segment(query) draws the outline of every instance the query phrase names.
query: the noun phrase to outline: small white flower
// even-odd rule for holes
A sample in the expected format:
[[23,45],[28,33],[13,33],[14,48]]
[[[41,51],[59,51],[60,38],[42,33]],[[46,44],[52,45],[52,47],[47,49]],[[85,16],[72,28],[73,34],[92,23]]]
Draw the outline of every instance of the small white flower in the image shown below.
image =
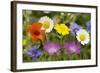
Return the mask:
[[83,45],[87,44],[90,40],[89,34],[86,30],[82,29],[81,28],[78,32],[77,30],[76,37],[79,42],[81,42],[82,46]]
[[43,24],[42,29],[45,29],[47,31],[45,32],[50,32],[53,28],[54,27],[54,23],[52,19],[46,16],[42,17],[41,17],[39,21],[39,22]]

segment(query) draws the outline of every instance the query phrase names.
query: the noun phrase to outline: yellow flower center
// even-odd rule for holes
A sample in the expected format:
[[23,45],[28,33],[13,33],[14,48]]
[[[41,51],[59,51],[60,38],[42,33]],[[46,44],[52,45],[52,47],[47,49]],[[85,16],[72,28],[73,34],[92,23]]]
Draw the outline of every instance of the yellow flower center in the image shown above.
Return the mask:
[[44,28],[47,29],[50,27],[50,22],[46,21],[45,21],[43,25]]
[[79,38],[80,38],[81,41],[84,41],[86,38],[84,34],[81,34]]

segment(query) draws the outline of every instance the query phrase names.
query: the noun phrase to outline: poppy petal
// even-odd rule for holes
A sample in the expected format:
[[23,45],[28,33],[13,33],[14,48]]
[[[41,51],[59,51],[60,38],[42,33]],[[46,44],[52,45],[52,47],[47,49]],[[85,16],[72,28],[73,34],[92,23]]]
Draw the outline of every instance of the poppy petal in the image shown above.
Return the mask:
[[38,40],[39,39],[35,36],[32,36],[32,41],[34,42]]
[[34,28],[33,30],[32,25],[28,25],[28,30],[31,35],[33,34]]
[[40,33],[39,37],[38,35],[37,37],[41,40],[43,40],[45,37],[45,30],[41,30]]
[[41,23],[36,22],[32,24],[32,28],[35,29],[41,29],[42,25]]
[[41,30],[42,24],[37,22],[33,23],[33,24],[28,26],[28,30],[31,36],[33,41],[43,40],[45,37],[45,30]]

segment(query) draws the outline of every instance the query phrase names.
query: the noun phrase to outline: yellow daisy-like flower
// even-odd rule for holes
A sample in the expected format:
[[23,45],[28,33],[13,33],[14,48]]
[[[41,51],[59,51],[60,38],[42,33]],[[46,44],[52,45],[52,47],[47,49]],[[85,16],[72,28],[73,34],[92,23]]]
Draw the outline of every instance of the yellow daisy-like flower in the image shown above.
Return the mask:
[[54,26],[54,29],[60,34],[64,36],[69,34],[70,29],[68,28],[69,27],[64,24],[59,24],[61,25],[57,24]]

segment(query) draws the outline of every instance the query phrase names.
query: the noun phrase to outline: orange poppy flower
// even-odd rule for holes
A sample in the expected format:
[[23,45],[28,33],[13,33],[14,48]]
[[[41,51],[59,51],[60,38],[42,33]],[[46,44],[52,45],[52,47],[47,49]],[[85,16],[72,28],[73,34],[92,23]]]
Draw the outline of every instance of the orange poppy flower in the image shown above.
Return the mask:
[[28,29],[33,41],[44,40],[45,36],[45,30],[43,30],[41,29],[42,25],[41,23],[36,22],[34,23],[33,24],[28,26]]

